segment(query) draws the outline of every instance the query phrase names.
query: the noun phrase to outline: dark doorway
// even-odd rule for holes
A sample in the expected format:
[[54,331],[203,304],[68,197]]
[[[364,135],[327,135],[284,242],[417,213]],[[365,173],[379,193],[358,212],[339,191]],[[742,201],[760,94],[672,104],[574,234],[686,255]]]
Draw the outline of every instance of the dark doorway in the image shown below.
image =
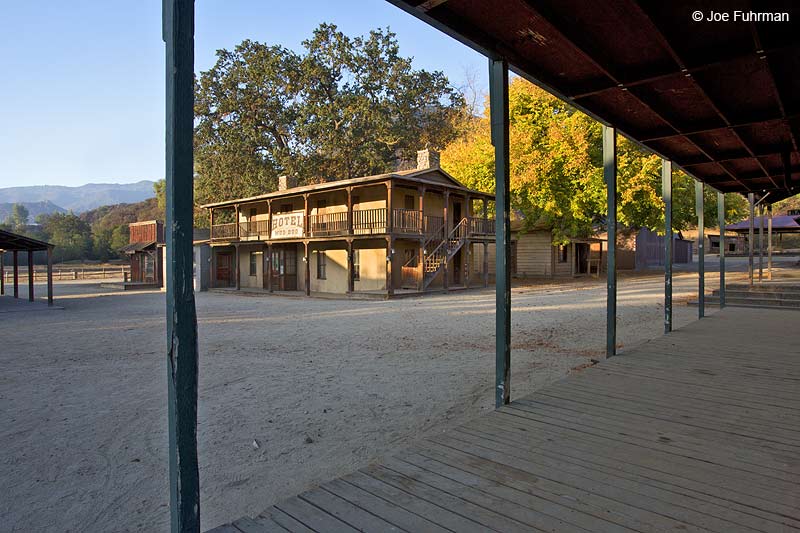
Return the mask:
[[274,290],[285,291],[292,291],[297,290],[297,249],[294,245],[287,247],[283,247],[273,246],[271,266],[272,284]]
[[217,253],[216,268],[215,286],[220,287],[229,287],[233,286],[234,277],[233,274],[233,255],[229,252],[223,252],[221,253]]
[[453,207],[453,227],[460,223],[462,219],[462,210],[461,203],[454,202]]
[[575,274],[588,274],[589,245],[585,243],[575,243],[575,262],[576,260],[575,269]]

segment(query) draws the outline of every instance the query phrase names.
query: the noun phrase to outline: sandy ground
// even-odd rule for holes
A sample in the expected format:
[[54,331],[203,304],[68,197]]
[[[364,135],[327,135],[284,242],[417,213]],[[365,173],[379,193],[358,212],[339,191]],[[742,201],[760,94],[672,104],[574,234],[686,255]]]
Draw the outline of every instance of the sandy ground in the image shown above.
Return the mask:
[[[494,353],[494,292],[482,290],[439,296],[388,301],[355,301],[201,293],[197,299],[201,353],[200,372],[199,439],[203,526],[204,530],[246,514],[255,514],[279,500],[380,459],[427,433],[458,424],[493,407]],[[162,293],[115,293],[89,283],[57,284],[58,302],[65,310],[0,314],[0,450],[0,476],[5,490],[0,501],[0,531],[165,531],[168,521],[164,297]],[[598,279],[564,285],[517,287],[513,293],[512,397],[522,396],[603,354],[605,339],[605,281]],[[662,276],[619,280],[619,339],[622,351],[663,332]],[[681,303],[695,296],[696,276],[682,273],[674,281],[676,327],[695,319],[698,310]]]

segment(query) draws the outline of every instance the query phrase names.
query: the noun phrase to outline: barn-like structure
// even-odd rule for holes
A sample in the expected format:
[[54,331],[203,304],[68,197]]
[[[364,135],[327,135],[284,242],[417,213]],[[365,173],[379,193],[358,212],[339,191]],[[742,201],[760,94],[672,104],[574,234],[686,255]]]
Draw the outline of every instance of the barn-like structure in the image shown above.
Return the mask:
[[10,252],[12,257],[12,272],[13,298],[19,298],[19,253],[27,253],[28,291],[28,300],[34,302],[34,283],[35,279],[34,262],[34,252],[43,251],[47,252],[47,299],[49,307],[53,305],[53,284],[52,253],[54,248],[52,244],[0,229],[0,295],[4,295],[6,291],[6,278],[4,260],[6,252]]

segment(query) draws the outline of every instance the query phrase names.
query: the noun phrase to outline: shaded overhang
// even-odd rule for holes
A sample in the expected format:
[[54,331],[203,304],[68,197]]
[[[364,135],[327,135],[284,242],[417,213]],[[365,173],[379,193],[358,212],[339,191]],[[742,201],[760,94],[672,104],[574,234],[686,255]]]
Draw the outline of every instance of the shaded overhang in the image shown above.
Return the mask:
[[[581,0],[387,0],[490,58],[506,58],[512,71],[533,82],[652,151],[669,160],[695,178],[722,192],[755,193],[758,197],[770,191],[770,203],[800,193],[800,23],[800,5],[787,1],[750,2],[733,0],[687,1]],[[712,12],[729,14],[729,22],[693,21],[695,11],[706,17]]]
[[0,251],[40,251],[55,247],[52,244],[28,237],[3,230],[0,230]]

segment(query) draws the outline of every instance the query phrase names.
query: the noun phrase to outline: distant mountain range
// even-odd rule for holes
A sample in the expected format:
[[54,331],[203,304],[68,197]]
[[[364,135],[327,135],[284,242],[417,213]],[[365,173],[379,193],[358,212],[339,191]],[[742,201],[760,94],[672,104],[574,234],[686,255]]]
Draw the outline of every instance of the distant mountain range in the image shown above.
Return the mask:
[[10,211],[12,203],[22,203],[27,207],[30,213],[31,222],[38,214],[47,213],[72,211],[77,214],[94,209],[101,206],[125,203],[136,203],[155,196],[153,189],[154,181],[143,180],[138,182],[129,184],[111,184],[107,183],[89,184],[75,187],[59,186],[28,186],[4,188],[0,188],[0,220],[4,220]]

